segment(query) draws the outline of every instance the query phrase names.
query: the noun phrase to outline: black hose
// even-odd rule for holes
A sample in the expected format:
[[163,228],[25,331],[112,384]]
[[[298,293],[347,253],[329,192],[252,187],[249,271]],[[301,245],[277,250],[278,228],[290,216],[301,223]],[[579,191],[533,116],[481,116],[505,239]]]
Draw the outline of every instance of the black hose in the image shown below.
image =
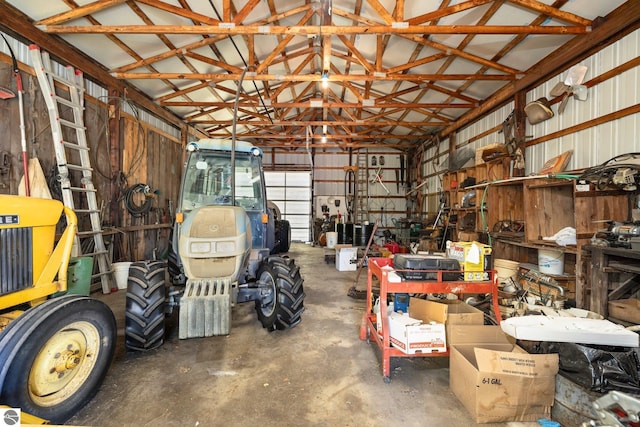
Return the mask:
[[[124,193],[124,203],[126,208],[133,217],[141,217],[149,212],[151,208],[152,204],[152,197],[148,196],[149,191],[149,187],[144,184],[140,183],[131,186],[126,189]],[[134,195],[137,193],[142,193],[145,197],[145,201],[141,204],[136,204],[134,200]]]

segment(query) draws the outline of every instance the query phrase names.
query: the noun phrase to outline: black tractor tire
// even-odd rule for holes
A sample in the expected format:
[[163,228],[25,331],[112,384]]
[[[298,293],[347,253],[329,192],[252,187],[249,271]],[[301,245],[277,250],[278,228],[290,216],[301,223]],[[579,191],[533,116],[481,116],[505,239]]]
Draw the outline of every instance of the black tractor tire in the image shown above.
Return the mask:
[[305,294],[303,288],[303,281],[299,269],[295,264],[294,260],[271,256],[264,261],[258,271],[258,279],[267,285],[269,292],[265,293],[262,298],[256,301],[256,308],[259,319],[263,327],[270,331],[288,329],[294,327],[300,323],[302,314],[304,310],[304,302]]
[[165,331],[165,311],[166,299],[165,276],[166,266],[164,262],[158,261],[144,261],[131,264],[127,286],[125,321],[125,347],[131,351],[148,351],[157,348],[163,344]]
[[173,285],[186,285],[186,278],[182,269],[181,264],[179,258],[177,254],[173,249],[173,247],[170,247],[167,262],[167,267],[169,274],[170,280]]
[[273,251],[271,252],[274,254],[279,254],[286,253],[290,250],[291,236],[290,223],[285,220],[279,220],[275,222],[275,237],[276,243]]
[[67,295],[49,300],[28,310],[5,328],[0,337],[0,382],[1,386],[0,401],[4,404],[19,408],[24,412],[49,420],[55,424],[62,424],[81,409],[95,396],[107,373],[114,355],[117,337],[117,327],[115,318],[110,308],[101,301],[80,295]]

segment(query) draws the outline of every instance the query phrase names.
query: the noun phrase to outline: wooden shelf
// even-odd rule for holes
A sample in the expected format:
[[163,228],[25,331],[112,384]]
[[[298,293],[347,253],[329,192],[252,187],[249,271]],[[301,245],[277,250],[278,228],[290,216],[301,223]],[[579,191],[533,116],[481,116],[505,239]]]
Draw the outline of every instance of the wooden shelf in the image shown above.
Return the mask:
[[550,249],[560,251],[564,253],[574,254],[578,254],[578,248],[574,246],[560,246],[554,245],[544,241],[538,241],[545,243],[529,242],[525,242],[506,239],[502,239],[496,238],[496,240],[499,240],[503,243],[512,245],[524,248],[533,249]]
[[[597,190],[593,184],[576,188],[575,181],[547,176],[523,177],[495,180],[502,177],[501,162],[494,164],[484,164],[462,171],[446,173],[442,181],[446,183],[457,182],[455,188],[445,184],[444,188],[447,193],[451,215],[458,215],[458,221],[454,227],[456,234],[452,237],[454,241],[463,229],[463,218],[475,210],[475,232],[480,233],[488,231],[493,239],[493,257],[537,264],[538,249],[556,249],[566,254],[564,271],[575,277],[576,302],[578,307],[588,309],[590,304],[589,293],[591,276],[588,265],[583,259],[583,246],[588,245],[592,236],[604,227],[602,222],[608,220],[624,222],[629,216],[628,193],[618,190]],[[544,236],[552,236],[565,227],[573,227],[576,231],[576,245],[568,247],[557,246],[552,242],[540,239]],[[496,223],[507,220],[524,223],[524,236],[513,235],[503,236],[492,232]],[[476,189],[476,206],[472,208],[455,207],[464,193],[472,189]],[[488,181],[465,189],[457,188],[464,178],[469,176]],[[489,168],[497,168],[490,175]]]
[[560,187],[567,186],[571,186],[573,185],[573,181],[569,180],[563,180],[561,181],[554,181],[543,183],[539,183],[528,186],[532,189],[541,188]]

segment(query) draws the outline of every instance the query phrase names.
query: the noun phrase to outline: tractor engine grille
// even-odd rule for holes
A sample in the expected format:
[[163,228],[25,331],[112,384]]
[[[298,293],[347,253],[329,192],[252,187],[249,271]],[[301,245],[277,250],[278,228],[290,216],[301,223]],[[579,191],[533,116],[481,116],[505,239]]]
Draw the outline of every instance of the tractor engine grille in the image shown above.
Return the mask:
[[0,229],[0,295],[4,295],[13,292],[33,286],[32,232],[30,227],[20,228]]

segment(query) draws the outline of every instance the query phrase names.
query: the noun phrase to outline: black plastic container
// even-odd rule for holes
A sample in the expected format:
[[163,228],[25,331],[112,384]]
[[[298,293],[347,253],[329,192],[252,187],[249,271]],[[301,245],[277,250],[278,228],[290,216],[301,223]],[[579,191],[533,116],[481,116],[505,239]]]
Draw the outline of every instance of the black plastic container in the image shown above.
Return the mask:
[[397,271],[397,273],[406,280],[418,280],[422,281],[433,280],[438,280],[438,275],[437,271],[443,271],[442,276],[442,281],[456,281],[462,278],[459,262],[454,259],[444,258],[439,256],[429,255],[394,254],[394,269],[406,271]]

